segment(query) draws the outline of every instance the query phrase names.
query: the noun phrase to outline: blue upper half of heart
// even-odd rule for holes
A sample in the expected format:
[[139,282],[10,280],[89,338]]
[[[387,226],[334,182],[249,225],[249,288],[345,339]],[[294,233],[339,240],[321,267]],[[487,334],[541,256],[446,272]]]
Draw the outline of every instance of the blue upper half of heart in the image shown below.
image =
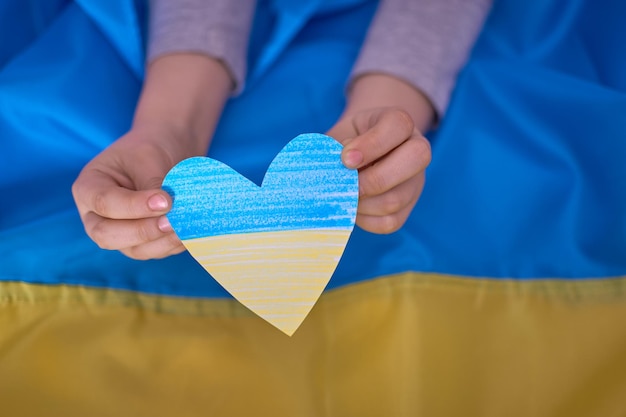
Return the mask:
[[272,162],[260,187],[219,161],[204,157],[197,157],[184,160],[173,168],[164,179],[163,188],[173,197],[173,208],[167,216],[179,237],[185,239],[231,234],[310,229],[326,229],[353,230],[358,200],[358,171],[345,168],[340,159],[342,146],[332,138],[319,134],[302,134],[285,146]]

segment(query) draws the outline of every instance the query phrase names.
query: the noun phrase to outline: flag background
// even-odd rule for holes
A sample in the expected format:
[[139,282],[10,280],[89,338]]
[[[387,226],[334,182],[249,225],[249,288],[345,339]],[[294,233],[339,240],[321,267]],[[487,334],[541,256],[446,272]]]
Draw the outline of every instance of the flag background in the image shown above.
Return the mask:
[[[9,415],[193,415],[197,414],[348,415],[621,415],[626,413],[626,156],[626,105],[625,2],[497,0],[455,90],[449,111],[438,130],[430,134],[434,153],[423,195],[403,230],[383,237],[356,229],[327,291],[293,338],[288,338],[241,307],[186,254],[159,261],[138,262],[99,248],[86,237],[71,198],[70,186],[84,164],[128,129],[141,83],[145,37],[145,4],[127,1],[6,1],[0,4],[0,286],[0,403]],[[344,86],[376,4],[368,1],[260,1],[249,54],[251,69],[244,93],[229,102],[209,153],[258,183],[272,158],[290,139],[303,132],[324,132],[336,120],[344,104]]]

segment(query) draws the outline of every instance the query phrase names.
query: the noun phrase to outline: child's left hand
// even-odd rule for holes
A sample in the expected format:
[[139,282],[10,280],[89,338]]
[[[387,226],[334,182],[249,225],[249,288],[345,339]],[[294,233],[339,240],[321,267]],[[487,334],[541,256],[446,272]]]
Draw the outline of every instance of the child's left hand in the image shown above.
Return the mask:
[[359,190],[360,196],[356,222],[363,230],[383,234],[392,233],[403,226],[421,194],[425,179],[425,170],[431,159],[430,142],[420,133],[430,127],[435,117],[434,108],[425,94],[414,86],[403,80],[384,73],[368,73],[358,77],[351,83],[346,109],[336,124],[327,133],[344,145],[342,159],[347,168],[359,169]]
[[412,118],[408,113],[398,108],[374,108],[355,113],[354,116],[343,116],[327,134],[343,144],[342,160],[347,167],[359,170],[359,203],[356,222],[362,229],[376,233],[386,234],[398,230],[406,221],[424,188],[425,170],[431,159],[431,151],[429,142],[416,128]]

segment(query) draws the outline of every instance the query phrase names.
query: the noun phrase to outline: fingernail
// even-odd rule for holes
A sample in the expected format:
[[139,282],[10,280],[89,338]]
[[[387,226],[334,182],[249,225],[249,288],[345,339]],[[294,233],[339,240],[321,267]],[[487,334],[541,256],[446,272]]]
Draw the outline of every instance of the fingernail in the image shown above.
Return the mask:
[[343,159],[345,165],[349,168],[357,168],[363,161],[363,155],[360,151],[356,150],[349,150],[345,155]]
[[156,195],[151,196],[148,201],[148,205],[151,210],[156,211],[162,211],[168,208],[168,201],[161,195],[156,194]]
[[166,216],[163,216],[158,219],[157,224],[159,229],[163,232],[168,232],[172,231],[172,228],[170,223]]

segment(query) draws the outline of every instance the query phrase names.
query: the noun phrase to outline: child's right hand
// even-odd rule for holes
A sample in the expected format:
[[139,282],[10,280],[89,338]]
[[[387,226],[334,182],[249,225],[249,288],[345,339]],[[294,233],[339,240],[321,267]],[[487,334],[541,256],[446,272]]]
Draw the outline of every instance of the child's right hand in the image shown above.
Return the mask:
[[183,53],[164,56],[153,61],[149,66],[141,98],[136,111],[132,129],[102,152],[86,165],[72,187],[73,195],[87,234],[102,248],[118,250],[132,258],[139,259],[160,258],[182,252],[184,247],[173,231],[165,215],[171,208],[171,197],[160,188],[163,178],[175,164],[186,158],[206,154],[215,127],[223,106],[231,91],[233,82],[228,71],[221,62],[204,55]]
[[184,158],[183,154],[168,148],[167,143],[175,143],[177,139],[163,132],[149,132],[135,129],[129,132],[103,151],[85,166],[73,185],[72,192],[82,221],[89,237],[102,248],[120,251],[131,258],[140,259],[160,258],[182,252],[184,247],[173,231],[165,215],[171,207],[171,197],[161,189],[161,182],[171,167]]

